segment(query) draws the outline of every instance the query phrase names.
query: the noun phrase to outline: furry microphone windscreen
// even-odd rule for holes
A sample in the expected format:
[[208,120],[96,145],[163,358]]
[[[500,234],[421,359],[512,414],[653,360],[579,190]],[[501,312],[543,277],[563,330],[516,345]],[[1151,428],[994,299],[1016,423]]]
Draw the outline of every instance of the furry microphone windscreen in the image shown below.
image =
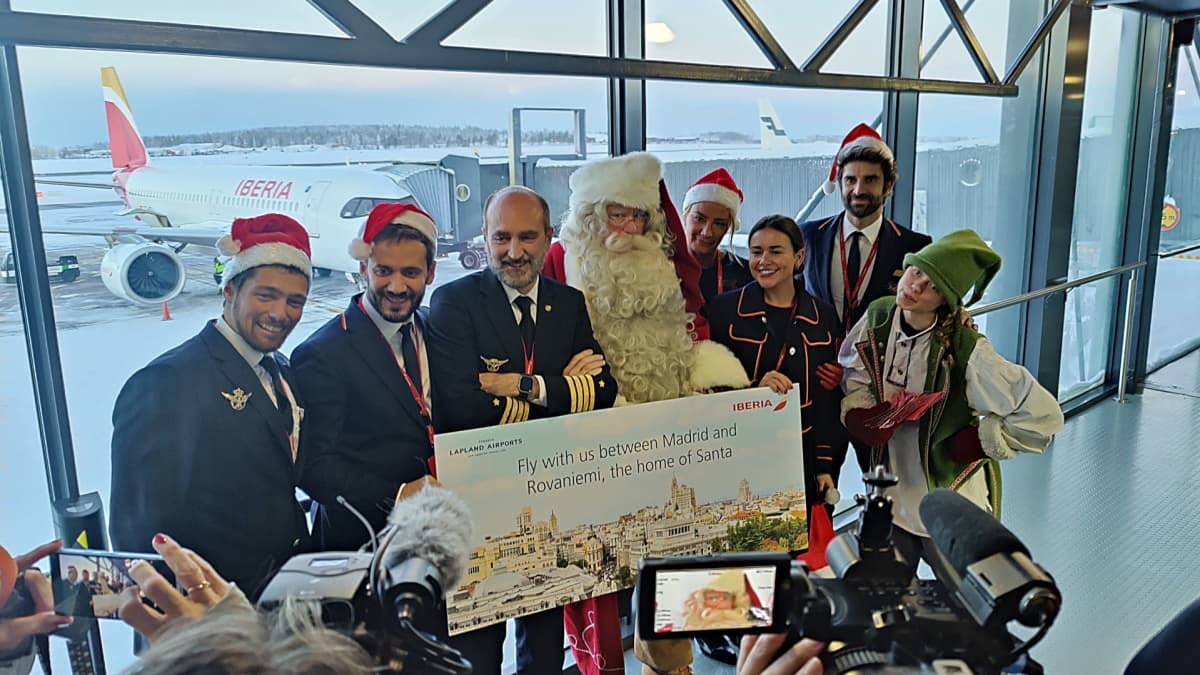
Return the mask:
[[992,515],[951,490],[937,489],[932,491],[921,500],[919,508],[920,515],[934,543],[960,576],[966,576],[966,567],[998,553],[1022,553],[1029,556],[1028,550],[1014,534],[1006,528]]
[[396,502],[388,521],[398,529],[385,552],[384,564],[389,567],[408,559],[417,558],[427,561],[439,571],[443,589],[448,592],[458,587],[464,575],[473,538],[473,527],[471,513],[463,500],[445,488],[426,486],[414,495]]

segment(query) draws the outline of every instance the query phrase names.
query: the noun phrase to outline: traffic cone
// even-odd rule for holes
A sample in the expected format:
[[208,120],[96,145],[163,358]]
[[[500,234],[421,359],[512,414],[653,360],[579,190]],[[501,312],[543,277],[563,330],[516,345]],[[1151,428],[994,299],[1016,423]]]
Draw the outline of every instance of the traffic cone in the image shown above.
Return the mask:
[[168,302],[163,302],[162,307],[162,321],[168,321],[172,319],[168,306]]

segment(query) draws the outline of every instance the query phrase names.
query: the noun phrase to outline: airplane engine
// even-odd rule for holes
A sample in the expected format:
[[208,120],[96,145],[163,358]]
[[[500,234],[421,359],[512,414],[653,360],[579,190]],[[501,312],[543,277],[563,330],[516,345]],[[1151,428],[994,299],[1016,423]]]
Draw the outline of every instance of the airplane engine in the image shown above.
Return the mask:
[[119,244],[110,249],[102,260],[100,268],[102,281],[115,296],[136,303],[150,305],[166,302],[177,296],[185,285],[186,273],[183,263],[172,249],[162,245],[149,242]]

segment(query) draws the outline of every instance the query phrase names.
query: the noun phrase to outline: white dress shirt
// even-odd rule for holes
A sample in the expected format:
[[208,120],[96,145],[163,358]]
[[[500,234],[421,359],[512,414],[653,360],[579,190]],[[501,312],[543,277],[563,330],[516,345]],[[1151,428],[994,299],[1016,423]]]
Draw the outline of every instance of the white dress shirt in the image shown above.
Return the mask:
[[[863,279],[868,279],[873,269],[875,260],[867,261],[870,251],[878,237],[882,226],[882,212],[875,220],[859,231],[843,214],[841,238],[846,244],[847,259],[849,255],[850,237],[854,232],[860,232],[864,235],[858,239],[861,263],[865,266],[859,272],[860,288],[856,300],[861,302],[868,282]],[[843,314],[846,292],[842,266],[841,247],[835,240],[830,269],[830,287],[834,307],[839,317],[844,319]]]

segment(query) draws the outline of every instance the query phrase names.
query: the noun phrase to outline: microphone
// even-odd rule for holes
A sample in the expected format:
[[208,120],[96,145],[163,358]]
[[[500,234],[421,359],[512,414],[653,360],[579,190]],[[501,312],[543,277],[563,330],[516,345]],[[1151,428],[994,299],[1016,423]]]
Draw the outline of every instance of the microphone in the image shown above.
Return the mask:
[[1052,578],[1030,558],[1029,551],[1019,539],[990,514],[951,490],[937,489],[924,496],[919,507],[920,515],[936,547],[951,570],[937,570],[939,579],[953,592],[978,624],[989,628],[1003,626],[1014,619],[1029,627],[1049,627],[1061,607],[1061,595]]
[[411,497],[398,501],[389,516],[392,531],[381,547],[382,573],[372,582],[379,598],[395,607],[398,619],[416,622],[417,615],[428,615],[439,607],[447,592],[457,587],[464,576],[473,539],[473,527],[470,511],[462,500],[447,489],[427,485]]

